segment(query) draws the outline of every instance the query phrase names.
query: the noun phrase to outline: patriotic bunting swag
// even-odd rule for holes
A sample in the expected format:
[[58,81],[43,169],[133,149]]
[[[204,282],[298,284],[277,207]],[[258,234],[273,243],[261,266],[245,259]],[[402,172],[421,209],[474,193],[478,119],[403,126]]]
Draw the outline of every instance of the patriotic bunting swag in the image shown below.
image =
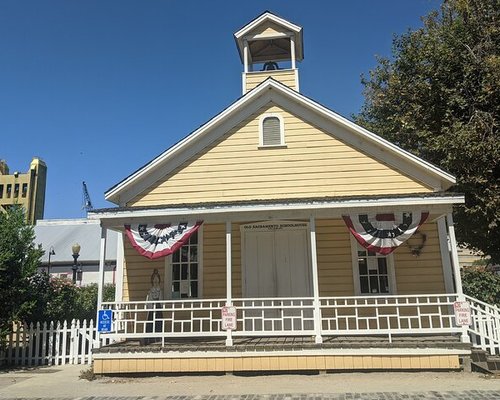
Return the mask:
[[344,221],[352,234],[361,245],[368,250],[384,255],[389,254],[413,235],[416,231],[425,221],[430,213],[427,212],[404,212],[400,213],[368,214],[363,214],[348,216],[343,216]]
[[142,255],[150,259],[156,259],[173,253],[188,241],[191,235],[197,231],[204,221],[198,221],[196,222],[182,222],[174,224],[160,225],[154,225],[150,226],[143,224],[125,225],[125,231],[133,247]]

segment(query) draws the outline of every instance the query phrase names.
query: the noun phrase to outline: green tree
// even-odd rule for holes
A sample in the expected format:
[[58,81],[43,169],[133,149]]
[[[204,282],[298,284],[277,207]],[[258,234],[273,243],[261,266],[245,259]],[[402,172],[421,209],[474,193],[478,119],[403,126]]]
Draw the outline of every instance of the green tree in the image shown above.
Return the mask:
[[354,118],[357,122],[411,152],[449,171],[457,177],[457,184],[450,190],[465,194],[466,203],[455,208],[458,241],[491,256],[493,262],[500,263],[500,141],[498,137],[500,101],[500,2],[496,0],[448,0],[443,3],[440,9],[423,18],[423,27],[393,38],[392,58],[378,58],[378,64],[368,77],[363,77],[365,103],[360,114]]
[[[75,307],[75,313],[73,318],[84,320],[82,319],[96,319],[97,310],[98,284],[91,284],[86,286],[78,288]],[[111,284],[106,284],[103,288],[103,301],[114,301],[115,297],[115,285]]]
[[500,306],[500,275],[495,273],[487,268],[486,266],[472,266],[470,267],[463,267],[461,270],[461,274],[464,293],[470,296],[478,299],[489,304]]
[[34,245],[34,232],[33,227],[25,222],[24,208],[14,205],[5,212],[0,212],[0,334],[0,338],[4,338],[13,320],[24,319],[26,315],[30,314],[34,305],[30,283],[39,265],[43,251]]

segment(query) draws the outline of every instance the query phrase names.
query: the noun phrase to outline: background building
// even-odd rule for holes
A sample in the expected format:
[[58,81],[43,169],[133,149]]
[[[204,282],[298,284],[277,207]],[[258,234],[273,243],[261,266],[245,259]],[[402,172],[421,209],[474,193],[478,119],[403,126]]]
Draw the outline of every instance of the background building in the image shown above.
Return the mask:
[[8,166],[4,160],[0,160],[0,213],[6,210],[11,206],[17,204],[22,205],[26,210],[26,217],[28,222],[33,224],[39,219],[43,218],[44,210],[47,167],[45,162],[36,157],[32,160],[28,172],[23,174],[16,172],[10,175]]
[[[100,240],[101,230],[98,221],[92,221],[84,219],[71,219],[67,220],[40,220],[34,228],[36,237],[34,242],[40,244],[45,252],[42,258],[41,269],[47,271],[52,276],[73,278],[73,269],[76,264],[76,283],[81,286],[98,282],[98,272],[100,248]],[[108,231],[106,244],[105,277],[105,283],[116,283],[115,278],[118,232]],[[76,263],[73,255],[73,247],[76,243],[80,246]]]

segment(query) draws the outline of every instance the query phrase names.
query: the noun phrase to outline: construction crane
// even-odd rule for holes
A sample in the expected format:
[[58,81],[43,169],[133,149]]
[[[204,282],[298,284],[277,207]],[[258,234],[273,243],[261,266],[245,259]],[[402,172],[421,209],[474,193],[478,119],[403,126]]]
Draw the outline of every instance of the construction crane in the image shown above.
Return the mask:
[[83,192],[83,199],[82,204],[83,202],[82,209],[85,209],[87,213],[93,210],[93,206],[88,191],[85,181],[82,182]]

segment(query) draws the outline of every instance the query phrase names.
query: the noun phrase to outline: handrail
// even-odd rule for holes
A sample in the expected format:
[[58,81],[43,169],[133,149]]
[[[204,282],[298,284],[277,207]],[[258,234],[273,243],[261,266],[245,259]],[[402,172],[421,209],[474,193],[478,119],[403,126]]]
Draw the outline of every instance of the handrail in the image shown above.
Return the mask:
[[470,296],[464,295],[465,299],[469,302],[471,310],[471,315],[472,323],[468,328],[468,333],[471,338],[472,346],[480,348],[485,351],[487,351],[492,355],[500,355],[500,309],[497,307],[474,298]]
[[470,296],[464,294],[464,297],[469,300],[491,308],[500,313],[500,307],[498,307],[495,305],[490,304],[477,299]]

